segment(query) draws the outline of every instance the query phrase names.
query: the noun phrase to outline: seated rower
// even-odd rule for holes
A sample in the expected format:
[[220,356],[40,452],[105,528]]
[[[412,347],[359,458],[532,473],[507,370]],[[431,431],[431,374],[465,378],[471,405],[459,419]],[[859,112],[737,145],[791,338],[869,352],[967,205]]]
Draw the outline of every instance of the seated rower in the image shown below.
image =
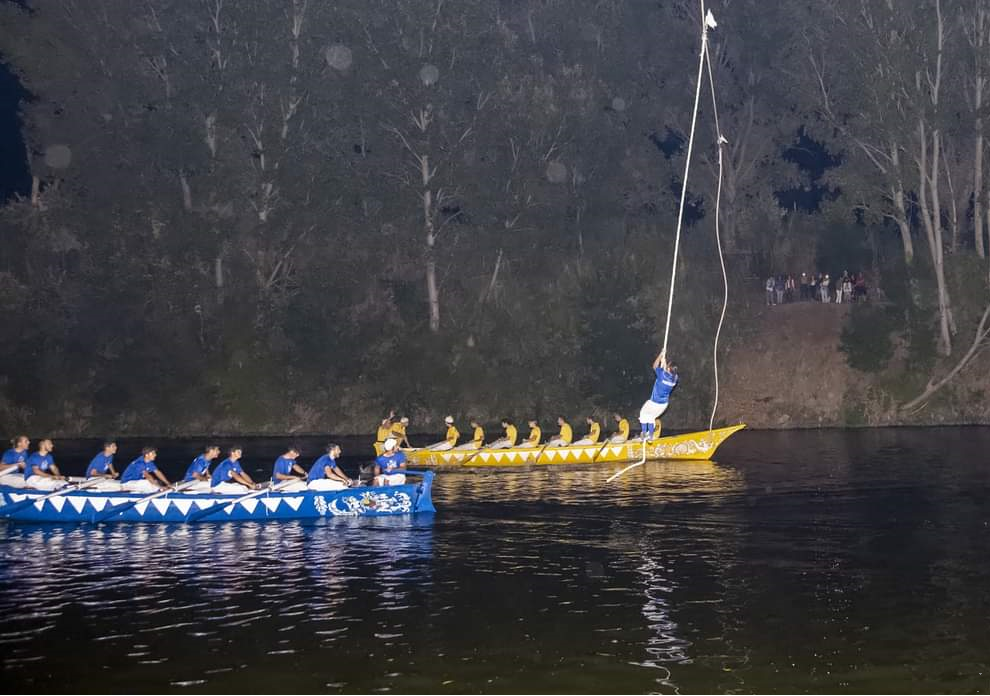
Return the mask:
[[506,418],[500,422],[505,432],[504,436],[494,441],[488,445],[488,448],[495,449],[510,448],[515,446],[518,436],[516,427],[510,419]]
[[190,484],[183,489],[188,493],[208,493],[211,489],[211,483],[210,464],[220,455],[220,448],[216,445],[208,445],[202,454],[195,458],[187,469],[182,482]]
[[299,465],[296,461],[300,453],[299,448],[291,445],[274,463],[271,481],[272,486],[278,485],[281,492],[295,492],[306,490],[307,486],[306,480],[307,471]]
[[620,444],[624,443],[629,439],[630,427],[628,420],[623,417],[619,414],[615,412],[614,418],[617,423],[617,431],[611,436],[611,442],[615,444]]
[[444,451],[452,449],[455,447],[460,434],[454,424],[453,416],[449,415],[444,418],[447,427],[445,439],[427,447],[426,449],[436,451]]
[[23,474],[26,462],[30,454],[28,450],[30,443],[29,438],[23,434],[9,440],[13,447],[4,452],[0,461],[0,484],[19,488],[25,486],[25,478]]
[[103,479],[94,485],[86,485],[87,490],[102,492],[115,492],[121,490],[121,483],[115,480],[119,475],[113,465],[113,458],[117,450],[117,443],[112,440],[106,440],[103,444],[103,450],[94,457],[86,468],[86,479]]
[[408,417],[402,416],[399,421],[392,424],[390,436],[395,439],[400,447],[412,448],[407,436],[407,428],[410,422]]
[[590,430],[588,432],[581,440],[572,443],[576,445],[592,445],[597,444],[601,433],[601,426],[592,416],[585,418]]
[[573,435],[571,427],[566,421],[563,416],[559,416],[557,420],[558,425],[560,428],[558,435],[548,441],[547,445],[552,447],[557,446],[565,446],[570,445],[573,439]]
[[397,440],[390,438],[383,443],[384,452],[376,460],[374,473],[375,473],[374,481],[377,486],[403,485],[406,479],[405,474],[400,472],[406,468],[406,457],[404,453],[397,450]]
[[239,461],[242,455],[242,449],[238,446],[232,446],[228,452],[228,457],[216,467],[211,478],[211,488],[213,493],[228,494],[243,494],[257,488],[257,485],[243,469]]
[[391,437],[392,426],[394,415],[394,411],[390,411],[389,416],[382,420],[377,430],[374,446],[376,456],[382,454],[384,441],[390,437]]
[[126,467],[121,475],[121,489],[126,492],[137,493],[154,493],[164,489],[171,485],[169,481],[154,463],[157,456],[157,450],[153,447],[146,447],[142,449],[142,454],[134,460]]
[[44,439],[38,443],[38,450],[25,461],[24,480],[27,487],[43,490],[52,491],[66,485],[64,478],[55,464],[51,453],[55,447],[50,439]]
[[530,429],[529,435],[522,445],[528,447],[539,447],[542,434],[541,429],[536,420],[529,420],[528,425]]
[[472,439],[457,447],[454,449],[461,450],[474,450],[479,449],[482,447],[484,439],[484,431],[480,424],[477,420],[472,419],[469,424],[473,427]]
[[336,461],[341,453],[341,448],[335,444],[327,444],[326,453],[317,459],[309,471],[307,479],[307,486],[310,490],[325,491],[333,491],[346,489],[351,486],[351,481],[338,466]]

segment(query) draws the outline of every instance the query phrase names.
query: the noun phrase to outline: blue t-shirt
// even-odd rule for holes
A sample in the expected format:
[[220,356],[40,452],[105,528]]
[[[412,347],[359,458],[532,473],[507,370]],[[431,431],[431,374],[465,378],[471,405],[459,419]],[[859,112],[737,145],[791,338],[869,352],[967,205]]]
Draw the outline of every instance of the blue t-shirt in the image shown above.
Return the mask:
[[198,474],[202,476],[207,476],[209,473],[209,466],[210,462],[206,459],[205,455],[201,455],[194,459],[187,469],[183,481],[186,482],[197,480],[194,474]]
[[278,474],[287,475],[292,475],[292,470],[295,463],[294,459],[287,458],[281,455],[275,462],[273,467],[273,471],[271,479],[273,483],[278,483],[284,480],[276,478]]
[[221,483],[230,482],[233,473],[244,473],[239,461],[232,461],[226,458],[214,471],[211,480],[211,486],[216,486]]
[[120,479],[122,483],[143,480],[145,472],[152,473],[156,472],[157,468],[153,461],[147,461],[141,456],[132,461],[123,472]]
[[26,460],[24,472],[25,480],[34,474],[34,468],[37,467],[48,473],[54,462],[53,458],[51,454],[42,455],[37,451]]
[[18,452],[18,451],[12,448],[3,453],[2,460],[2,464],[7,467],[24,464],[29,456],[27,450]]
[[387,474],[396,469],[406,462],[406,456],[403,452],[399,451],[389,455],[382,455],[376,458],[376,462],[382,473]]
[[651,400],[656,403],[663,404],[668,403],[669,397],[671,392],[678,383],[678,375],[668,372],[661,367],[657,367],[655,371],[656,378],[651,397]]
[[324,454],[315,461],[308,473],[307,481],[311,481],[320,480],[326,478],[325,467],[331,467],[331,469],[338,469],[336,462],[329,454]]
[[95,476],[109,474],[109,467],[113,461],[113,455],[108,455],[101,452],[96,455],[91,461],[87,469],[86,475],[90,477]]

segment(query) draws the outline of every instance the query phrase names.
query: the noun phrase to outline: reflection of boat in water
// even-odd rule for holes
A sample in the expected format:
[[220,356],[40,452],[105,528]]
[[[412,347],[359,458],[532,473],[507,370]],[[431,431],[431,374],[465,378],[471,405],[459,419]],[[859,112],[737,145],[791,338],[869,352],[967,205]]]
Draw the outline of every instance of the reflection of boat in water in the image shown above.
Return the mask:
[[[644,443],[636,438],[620,444],[604,443],[592,445],[521,447],[501,449],[461,450],[457,449],[442,451],[423,449],[404,450],[411,464],[438,468],[467,466],[472,467],[507,467],[628,462],[640,460],[643,454]],[[744,428],[744,423],[708,431],[700,431],[658,438],[645,443],[647,460],[707,460],[713,457],[718,447],[731,435]]]
[[394,486],[350,488],[338,491],[265,492],[254,495],[195,494],[178,492],[150,496],[141,494],[91,492],[86,490],[72,490],[62,494],[0,486],[0,515],[11,519],[38,522],[143,522],[169,523],[199,521],[254,521],[300,519],[317,519],[323,517],[374,517],[435,511],[431,495],[434,472],[425,471],[420,482]]

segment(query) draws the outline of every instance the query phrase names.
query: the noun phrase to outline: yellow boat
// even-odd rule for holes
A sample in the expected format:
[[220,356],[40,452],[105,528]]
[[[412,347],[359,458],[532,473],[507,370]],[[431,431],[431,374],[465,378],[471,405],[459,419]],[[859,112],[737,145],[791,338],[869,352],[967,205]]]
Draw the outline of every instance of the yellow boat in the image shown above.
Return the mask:
[[[643,442],[637,438],[620,444],[604,443],[592,445],[521,447],[500,449],[460,450],[456,449],[443,451],[424,449],[404,449],[410,467],[420,466],[441,468],[466,466],[471,467],[511,467],[515,466],[608,463],[639,461],[643,456]],[[708,431],[694,432],[660,438],[647,442],[647,460],[707,460],[713,457],[718,447],[731,435],[744,428],[744,423]]]

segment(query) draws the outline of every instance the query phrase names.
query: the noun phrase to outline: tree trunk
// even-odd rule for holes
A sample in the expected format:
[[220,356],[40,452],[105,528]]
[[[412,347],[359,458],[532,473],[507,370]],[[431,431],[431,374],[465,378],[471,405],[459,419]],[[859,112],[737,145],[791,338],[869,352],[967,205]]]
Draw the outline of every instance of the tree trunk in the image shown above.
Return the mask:
[[426,276],[429,306],[429,325],[432,333],[438,333],[440,326],[440,307],[439,292],[436,274],[435,245],[436,241],[436,233],[434,221],[434,205],[432,192],[429,187],[432,177],[429,165],[429,159],[428,155],[421,155],[420,160],[422,181],[424,188],[422,196],[424,227],[426,238]]
[[909,267],[913,264],[914,254],[913,241],[911,235],[911,230],[905,204],[905,199],[902,181],[900,175],[899,149],[896,144],[891,144],[891,158],[892,168],[896,173],[896,182],[892,187],[891,193],[896,213],[896,221],[900,232],[905,262]]
[[[930,168],[928,161],[928,136],[924,120],[920,120],[919,125],[920,158],[918,163],[919,177],[919,213],[922,217],[934,269],[939,313],[939,352],[945,356],[951,355],[952,347],[949,314],[949,303],[948,292],[945,281],[942,247],[942,236],[938,192],[938,164],[940,152],[940,138],[937,128],[932,135],[932,160]],[[933,199],[929,203],[929,194]]]

